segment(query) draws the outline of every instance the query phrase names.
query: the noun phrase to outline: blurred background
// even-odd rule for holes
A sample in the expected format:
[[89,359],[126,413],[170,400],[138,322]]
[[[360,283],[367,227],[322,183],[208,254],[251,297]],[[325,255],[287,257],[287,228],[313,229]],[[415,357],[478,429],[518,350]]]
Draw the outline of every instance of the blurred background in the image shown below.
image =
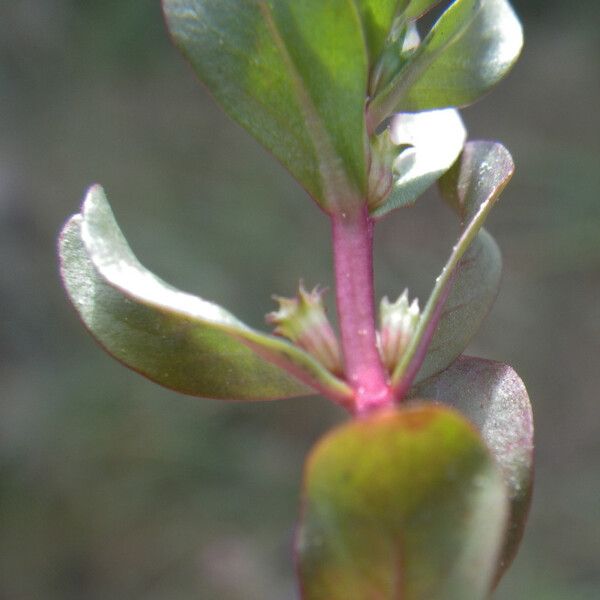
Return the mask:
[[[62,223],[78,206],[86,187],[96,180],[104,185],[121,226],[140,260],[168,282],[222,304],[253,326],[262,327],[264,313],[274,308],[271,293],[292,294],[300,277],[309,285],[331,283],[328,222],[281,167],[247,134],[224,117],[166,38],[158,0],[0,0],[0,585],[0,600],[210,599],[229,600],[281,600],[296,597],[290,551],[303,461],[314,440],[345,416],[320,398],[248,405],[186,398],[151,384],[106,356],[81,327],[63,292],[57,275],[55,240]],[[529,525],[520,554],[494,597],[498,600],[587,600],[600,597],[600,11],[596,0],[514,0],[526,28],[527,48],[512,75],[481,103],[463,112],[472,137],[503,140],[515,158],[517,173],[488,222],[505,255],[505,275],[500,297],[469,352],[512,363],[527,384],[537,418],[537,481]],[[397,212],[379,227],[376,243],[377,292],[395,297],[407,286],[424,301],[458,228],[432,191],[413,209]]]

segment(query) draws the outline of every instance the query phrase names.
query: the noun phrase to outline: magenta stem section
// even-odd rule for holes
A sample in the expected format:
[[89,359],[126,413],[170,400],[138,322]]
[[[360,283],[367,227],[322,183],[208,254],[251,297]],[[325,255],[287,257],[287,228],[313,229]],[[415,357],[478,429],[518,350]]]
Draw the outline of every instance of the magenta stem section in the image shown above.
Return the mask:
[[351,213],[332,214],[334,265],[336,288],[336,298],[346,379],[355,392],[355,413],[362,414],[378,408],[392,406],[394,401],[393,394],[376,344],[375,317],[373,290],[373,222],[368,213],[368,208],[364,206]]

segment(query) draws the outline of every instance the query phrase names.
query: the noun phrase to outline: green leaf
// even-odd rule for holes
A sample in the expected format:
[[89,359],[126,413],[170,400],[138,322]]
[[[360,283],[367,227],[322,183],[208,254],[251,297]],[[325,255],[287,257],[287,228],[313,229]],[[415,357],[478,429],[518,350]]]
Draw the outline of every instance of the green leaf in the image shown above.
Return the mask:
[[514,170],[514,163],[508,150],[501,143],[489,141],[473,141],[466,144],[460,157],[453,166],[439,181],[440,190],[444,199],[460,218],[464,231],[475,221],[481,226],[485,217],[512,177]]
[[392,141],[400,146],[407,145],[411,147],[403,151],[394,163],[394,181],[392,191],[384,203],[373,211],[373,216],[380,217],[397,208],[409,205],[443,174],[450,168],[460,154],[466,139],[466,131],[458,111],[450,109],[411,114],[401,113],[394,116],[390,125]]
[[[351,392],[347,385],[329,373],[307,353],[279,338],[263,334],[249,328],[221,307],[173,288],[145,269],[134,256],[117,225],[101,186],[93,186],[88,192],[80,214],[73,216],[64,227],[60,241],[61,272],[66,289],[85,326],[107,351],[130,368],[167,387],[191,395],[234,400],[264,400],[310,394],[317,390],[343,401]],[[294,377],[280,367],[294,373]]]
[[405,16],[410,19],[415,19],[421,16],[430,10],[434,6],[440,2],[440,0],[409,0],[409,4],[405,10]]
[[457,409],[467,417],[477,426],[484,440],[500,466],[507,486],[510,503],[510,516],[508,529],[497,574],[497,580],[510,565],[517,551],[523,532],[530,502],[533,477],[533,418],[531,405],[524,384],[512,368],[506,364],[470,357],[461,357],[444,372],[427,380],[411,390],[411,396],[440,401]]
[[360,14],[363,25],[364,34],[366,39],[371,65],[376,61],[382,51],[393,24],[397,12],[406,4],[408,0],[357,0],[356,4]]
[[401,26],[419,17],[431,9],[431,8],[441,0],[357,0],[356,2],[361,18],[370,58],[370,65],[373,66],[390,40]]
[[421,405],[394,411],[385,411],[345,424],[329,433],[312,451],[305,468],[302,513],[296,542],[303,600],[423,600],[482,600],[488,596],[506,523],[506,491],[500,472],[481,439],[472,426],[454,410],[434,405]]
[[483,228],[478,234],[456,267],[452,288],[442,310],[438,324],[427,351],[426,357],[416,377],[416,381],[420,381],[448,367],[466,348],[473,337],[477,332],[496,299],[500,284],[502,271],[502,259],[500,250],[494,238]]
[[169,29],[177,45],[188,58],[200,77],[229,115],[246,128],[288,168],[316,201],[329,211],[349,208],[364,202],[367,185],[366,133],[364,111],[368,72],[368,55],[359,13],[353,0],[276,0],[162,0]]
[[377,124],[394,112],[401,111],[409,112],[449,107],[462,107],[477,101],[507,74],[520,54],[523,42],[522,28],[519,21],[507,0],[456,0],[440,18],[423,41],[413,58],[379,94],[371,103],[369,121]]
[[493,303],[498,289],[501,267],[500,253],[492,237],[481,229],[487,215],[512,176],[514,169],[512,158],[504,146],[495,142],[468,142],[457,162],[440,180],[440,188],[445,199],[460,217],[462,224],[462,233],[436,283],[423,312],[415,333],[406,351],[392,376],[392,382],[401,396],[407,392],[417,375],[420,380],[444,369],[463,352]]

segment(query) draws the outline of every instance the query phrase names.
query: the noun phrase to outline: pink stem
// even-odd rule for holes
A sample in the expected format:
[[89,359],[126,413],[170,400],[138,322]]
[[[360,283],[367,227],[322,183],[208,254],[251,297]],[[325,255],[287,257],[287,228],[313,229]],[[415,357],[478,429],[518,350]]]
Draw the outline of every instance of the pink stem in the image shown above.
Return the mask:
[[346,379],[355,392],[355,412],[361,414],[374,409],[393,406],[394,398],[376,344],[372,257],[373,221],[369,216],[367,207],[363,206],[351,213],[332,214],[333,243],[337,306],[344,359]]

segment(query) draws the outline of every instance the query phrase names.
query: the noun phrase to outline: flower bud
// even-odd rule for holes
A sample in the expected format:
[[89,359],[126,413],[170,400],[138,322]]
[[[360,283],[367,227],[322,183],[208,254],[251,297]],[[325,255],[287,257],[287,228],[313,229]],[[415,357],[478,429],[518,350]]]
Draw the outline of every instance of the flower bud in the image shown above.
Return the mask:
[[387,369],[392,372],[404,353],[413,336],[420,318],[419,304],[416,297],[409,306],[408,290],[405,290],[395,303],[391,304],[387,297],[383,298],[380,305],[380,325],[379,342],[382,359]]
[[268,314],[266,318],[267,322],[276,326],[273,333],[288,339],[311,354],[324,366],[334,374],[339,375],[343,374],[343,367],[340,349],[337,338],[327,317],[322,299],[324,291],[317,286],[310,292],[305,290],[301,282],[297,298],[273,297],[279,304],[279,310]]
[[392,190],[395,179],[398,175],[396,167],[398,158],[406,150],[412,148],[412,144],[399,144],[392,140],[392,133],[388,127],[382,133],[371,138],[371,149],[368,188],[368,205],[371,211],[375,209],[384,203]]
[[398,146],[392,141],[389,129],[385,129],[382,133],[371,138],[371,148],[368,187],[368,205],[372,209],[380,205],[387,197],[392,189],[393,179],[392,167],[395,160],[398,155]]

